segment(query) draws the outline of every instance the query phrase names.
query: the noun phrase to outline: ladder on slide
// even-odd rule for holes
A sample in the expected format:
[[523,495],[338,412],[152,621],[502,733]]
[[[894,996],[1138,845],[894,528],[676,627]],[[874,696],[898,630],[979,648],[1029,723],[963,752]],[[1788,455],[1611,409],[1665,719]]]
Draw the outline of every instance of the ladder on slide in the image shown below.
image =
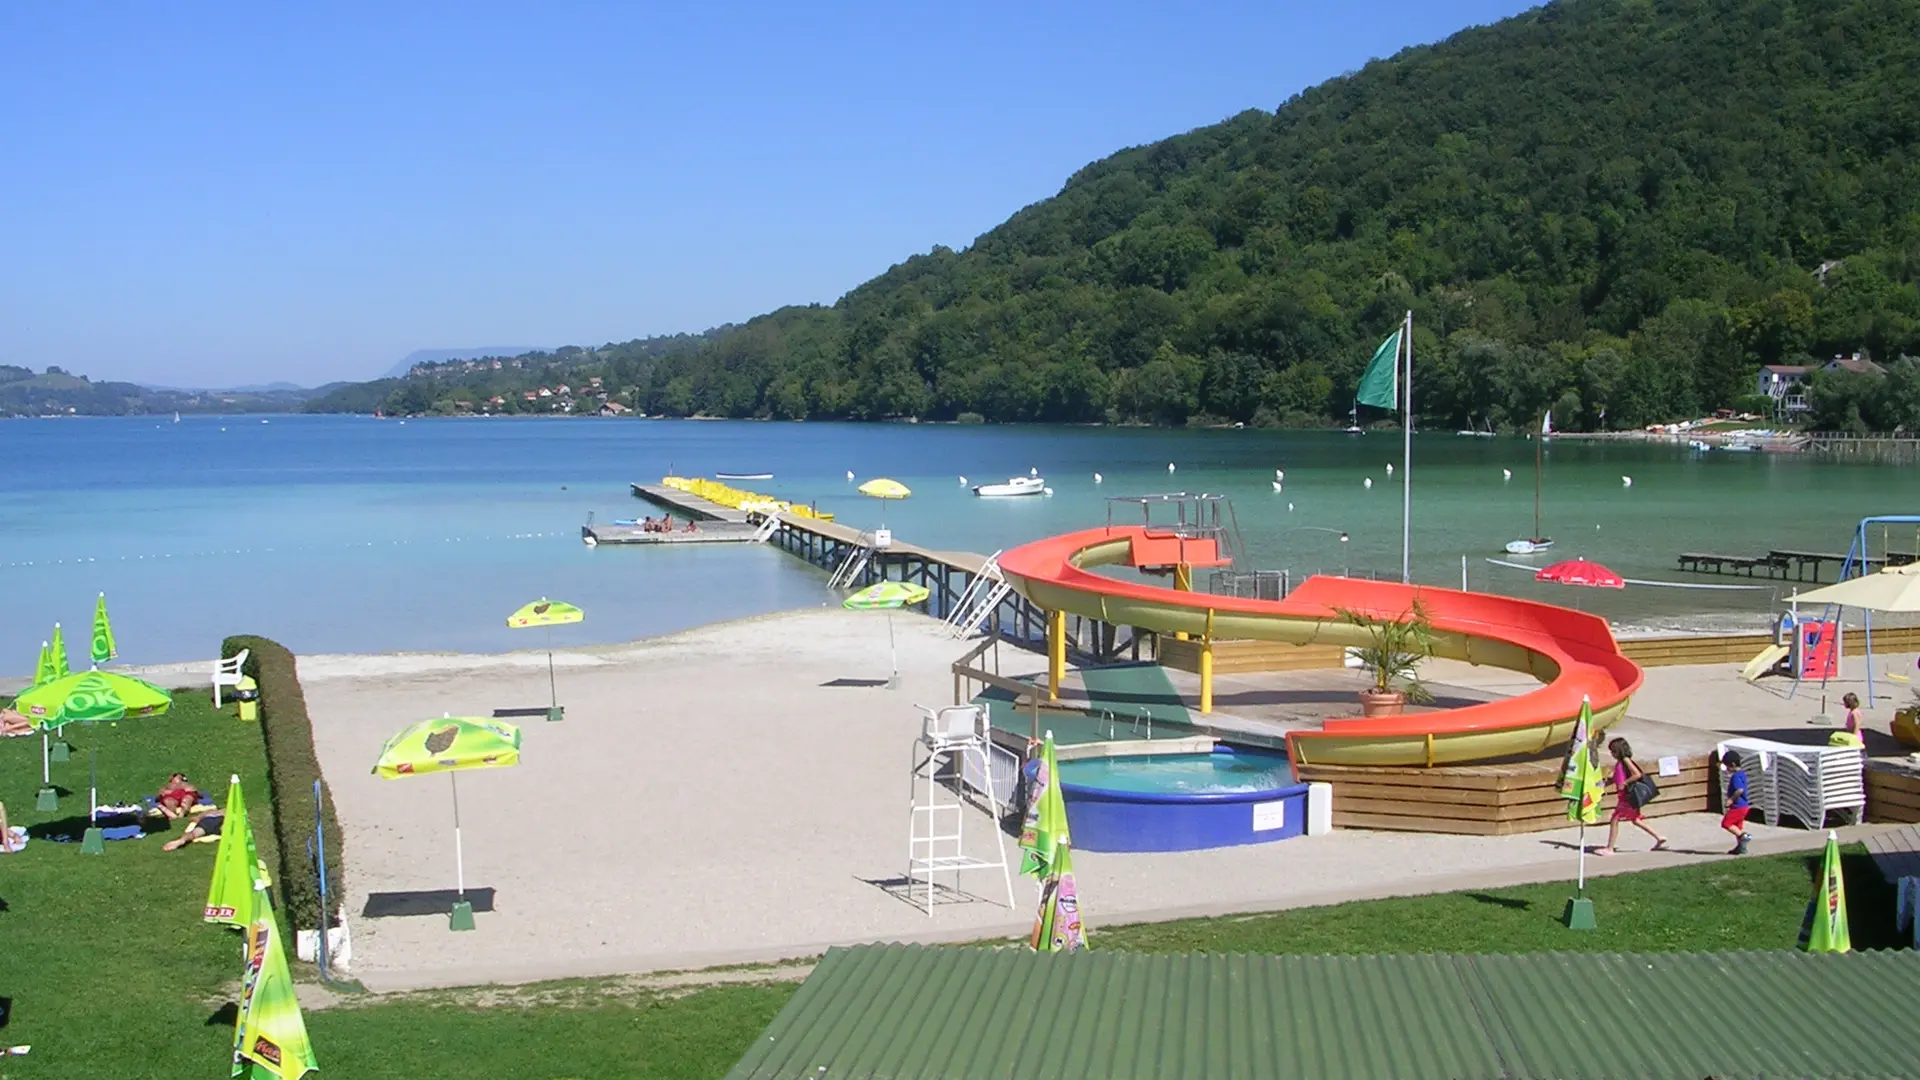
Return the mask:
[[945,622],[950,636],[957,639],[966,637],[981,627],[1010,593],[1011,588],[1002,575],[997,560],[1001,552],[997,550],[985,560],[979,573],[975,575],[956,603]]

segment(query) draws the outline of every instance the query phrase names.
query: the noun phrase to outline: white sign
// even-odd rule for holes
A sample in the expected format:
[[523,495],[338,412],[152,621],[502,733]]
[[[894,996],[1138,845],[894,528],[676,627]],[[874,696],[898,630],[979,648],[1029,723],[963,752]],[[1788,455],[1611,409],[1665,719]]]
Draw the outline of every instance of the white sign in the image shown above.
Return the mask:
[[877,549],[889,547],[891,543],[891,531],[887,528],[879,528],[874,531],[873,536],[873,547]]
[[1663,777],[1672,777],[1681,775],[1680,761],[1678,756],[1666,756],[1658,759],[1658,774]]
[[1257,803],[1252,805],[1252,828],[1255,832],[1276,830],[1285,827],[1285,801],[1275,801],[1273,802]]

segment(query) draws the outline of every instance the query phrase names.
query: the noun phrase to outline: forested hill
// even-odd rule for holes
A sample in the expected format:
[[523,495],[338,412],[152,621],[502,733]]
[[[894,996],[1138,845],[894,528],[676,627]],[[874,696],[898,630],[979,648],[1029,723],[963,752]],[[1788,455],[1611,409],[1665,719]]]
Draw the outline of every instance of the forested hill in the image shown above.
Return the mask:
[[1864,349],[1884,363],[1920,347],[1920,1],[1568,0],[1394,56],[1302,93],[1272,113],[1257,111],[1090,164],[1055,197],[1022,210],[962,253],[935,247],[857,288],[834,306],[777,310],[690,350],[630,364],[616,385],[646,412],[867,418],[981,416],[991,420],[1323,423],[1346,414],[1352,383],[1374,347],[1409,308],[1416,320],[1416,404],[1430,424],[1531,424],[1550,405],[1560,427],[1628,427],[1740,403],[1757,365]]

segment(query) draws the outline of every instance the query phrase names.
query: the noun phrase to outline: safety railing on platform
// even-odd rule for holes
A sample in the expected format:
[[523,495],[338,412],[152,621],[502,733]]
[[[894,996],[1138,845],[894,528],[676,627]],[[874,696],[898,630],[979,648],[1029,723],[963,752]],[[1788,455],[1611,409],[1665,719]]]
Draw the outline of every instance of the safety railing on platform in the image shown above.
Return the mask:
[[953,638],[965,638],[988,620],[1010,592],[1011,588],[1002,575],[997,560],[1000,551],[988,556],[953,606],[945,622]]
[[856,543],[829,578],[828,589],[851,588],[871,563],[875,550],[875,538],[871,532],[861,532]]

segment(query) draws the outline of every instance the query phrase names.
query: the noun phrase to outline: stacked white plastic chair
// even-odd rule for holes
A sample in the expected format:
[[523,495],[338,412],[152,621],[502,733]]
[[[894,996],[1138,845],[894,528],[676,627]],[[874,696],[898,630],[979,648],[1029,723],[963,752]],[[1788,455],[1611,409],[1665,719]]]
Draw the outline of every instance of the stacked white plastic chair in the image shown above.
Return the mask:
[[1865,804],[1864,768],[1865,752],[1861,747],[1795,745],[1760,739],[1738,738],[1719,743],[1717,754],[1732,748],[1748,773],[1750,800],[1770,824],[1778,825],[1783,817],[1791,817],[1811,829],[1822,829],[1830,811],[1852,810],[1857,821]]

